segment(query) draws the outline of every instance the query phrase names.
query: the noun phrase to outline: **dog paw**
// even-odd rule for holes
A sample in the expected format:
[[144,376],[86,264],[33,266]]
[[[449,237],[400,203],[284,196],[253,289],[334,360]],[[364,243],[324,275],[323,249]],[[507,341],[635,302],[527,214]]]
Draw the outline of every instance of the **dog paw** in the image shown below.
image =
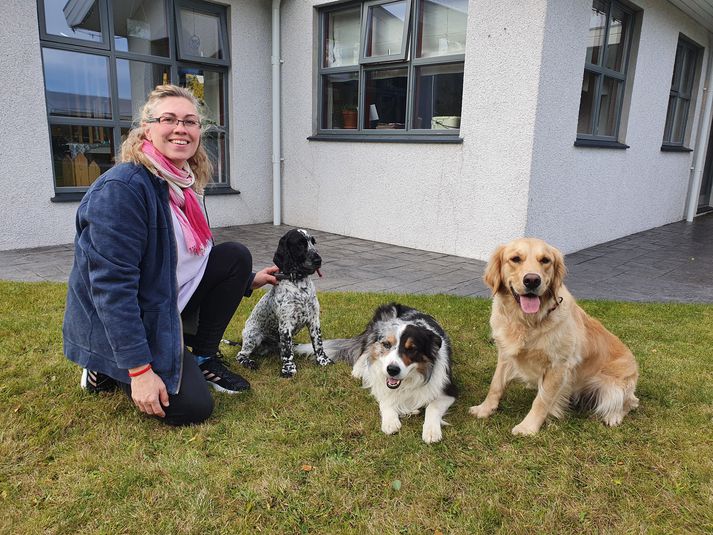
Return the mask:
[[317,361],[320,366],[325,366],[329,365],[334,364],[334,360],[333,362],[329,357],[325,356],[321,357],[317,357]]
[[401,421],[397,418],[382,421],[381,429],[385,434],[390,435],[395,433],[399,431],[401,427]]
[[439,442],[442,438],[442,432],[440,426],[435,425],[433,426],[423,426],[422,437],[423,441],[430,444]]
[[539,431],[539,427],[533,426],[522,422],[515,426],[511,431],[513,435],[520,436],[530,436],[534,435]]
[[483,419],[488,417],[495,411],[495,407],[485,403],[470,407],[469,413],[475,417]]
[[611,414],[604,417],[603,420],[605,424],[610,427],[614,427],[620,425],[623,420],[624,415],[620,413],[614,413],[616,414]]
[[296,366],[292,361],[283,365],[281,369],[281,376],[285,378],[291,378],[295,376],[297,372]]
[[256,361],[248,357],[242,356],[238,356],[237,359],[238,363],[247,368],[255,370],[259,367]]

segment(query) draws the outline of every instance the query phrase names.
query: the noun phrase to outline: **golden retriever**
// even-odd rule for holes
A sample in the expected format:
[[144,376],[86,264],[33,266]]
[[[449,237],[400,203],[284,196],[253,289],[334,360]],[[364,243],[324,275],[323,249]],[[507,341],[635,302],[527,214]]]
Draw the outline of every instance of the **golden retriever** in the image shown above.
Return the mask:
[[516,435],[532,435],[538,432],[548,415],[562,417],[569,404],[578,404],[593,410],[594,414],[610,426],[618,425],[627,413],[639,405],[634,393],[638,377],[637,364],[632,353],[619,339],[581,309],[562,282],[566,272],[562,253],[540,239],[524,238],[499,246],[493,254],[485,270],[484,281],[494,291],[490,323],[498,351],[497,364],[487,396],[481,404],[471,407],[469,413],[479,418],[486,418],[494,412],[507,385],[514,378],[538,389],[529,413],[511,432]]

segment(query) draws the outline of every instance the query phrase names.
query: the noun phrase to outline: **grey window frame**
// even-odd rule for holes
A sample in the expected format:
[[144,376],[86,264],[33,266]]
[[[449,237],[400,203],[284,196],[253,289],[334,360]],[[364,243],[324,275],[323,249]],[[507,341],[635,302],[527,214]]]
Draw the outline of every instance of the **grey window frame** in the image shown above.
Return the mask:
[[[46,113],[50,146],[52,145],[52,125],[72,126],[103,127],[112,130],[114,155],[118,156],[120,150],[122,129],[131,129],[132,121],[120,119],[119,106],[117,68],[117,60],[138,61],[166,66],[170,69],[171,83],[178,83],[180,67],[202,68],[223,73],[223,93],[224,125],[218,125],[218,131],[224,134],[226,143],[225,158],[225,182],[210,182],[206,187],[206,194],[238,193],[231,185],[229,143],[230,128],[228,83],[229,59],[226,64],[216,64],[212,62],[180,60],[177,54],[177,44],[178,36],[176,14],[179,2],[183,5],[187,0],[163,0],[164,5],[169,43],[169,57],[116,50],[113,36],[114,20],[110,2],[124,0],[98,0],[102,31],[106,42],[101,44],[93,42],[51,35],[44,32],[45,22],[44,0],[37,0],[40,31],[40,49],[51,49],[89,54],[108,58],[108,78],[111,101],[112,119],[95,119],[91,118],[50,116],[49,106]],[[88,186],[58,187],[53,164],[52,177],[55,195],[51,200],[55,202],[73,201],[81,199]],[[227,6],[210,4],[222,11],[221,19],[226,23],[228,15]],[[47,87],[44,83],[45,98],[47,98]],[[200,2],[191,2],[203,6]]]
[[682,73],[683,65],[679,64],[675,60],[672,81],[676,79],[676,74],[678,70],[678,76],[679,84],[677,88],[671,88],[669,96],[686,102],[686,111],[684,115],[683,138],[680,143],[671,141],[674,117],[669,115],[671,110],[669,105],[664,126],[664,131],[662,145],[662,150],[681,149],[688,151],[692,150],[685,147],[686,135],[688,124],[691,114],[691,104],[701,56],[701,47],[697,45],[681,34],[678,39],[676,51],[676,60],[679,57],[678,52],[679,48],[685,48],[688,52],[693,54],[693,59],[692,64],[693,68],[690,78],[689,76],[690,87],[686,88],[681,87],[683,78]]
[[[317,77],[317,133],[307,139],[314,140],[339,141],[377,141],[447,143],[461,143],[460,129],[448,130],[418,129],[411,128],[413,113],[415,86],[415,72],[418,67],[436,65],[465,64],[465,53],[421,58],[414,58],[418,29],[416,25],[420,17],[420,0],[407,0],[409,8],[408,23],[405,27],[407,34],[405,42],[405,60],[385,59],[382,55],[378,61],[362,61],[366,43],[366,20],[367,8],[376,4],[390,3],[389,0],[368,0],[343,2],[318,9],[318,32]],[[375,70],[407,68],[407,87],[405,129],[387,130],[364,129],[364,116],[362,112],[365,95],[366,72]],[[328,13],[361,6],[360,17],[360,64],[337,67],[324,67],[324,50],[326,18]],[[358,121],[356,130],[322,128],[323,120],[323,105],[324,81],[327,74],[358,73]]]
[[[622,113],[626,91],[626,86],[630,60],[632,39],[634,32],[636,11],[625,4],[616,0],[606,0],[608,5],[606,29],[604,39],[604,44],[600,65],[585,62],[583,78],[587,71],[591,72],[596,75],[596,82],[595,95],[593,99],[592,120],[592,127],[593,133],[587,134],[577,132],[575,145],[595,145],[599,142],[609,143],[613,146],[618,145]],[[624,50],[622,57],[623,66],[622,73],[606,67],[607,56],[609,52],[608,40],[611,24],[610,16],[614,5],[629,15],[629,28],[627,29]],[[622,83],[622,87],[617,99],[615,115],[615,129],[614,134],[610,136],[597,134],[602,88],[605,77],[613,78]],[[622,144],[620,148],[629,148]]]
[[[412,3],[418,3],[418,0],[371,0],[363,3],[360,34],[361,38],[360,49],[360,64],[366,65],[371,64],[381,64],[393,62],[405,62],[409,50],[410,22],[410,18],[412,7]],[[402,34],[402,48],[398,54],[394,54],[383,56],[366,56],[367,42],[366,37],[368,29],[369,19],[369,10],[373,7],[397,2],[402,1],[406,3],[406,10],[404,24],[404,28]]]

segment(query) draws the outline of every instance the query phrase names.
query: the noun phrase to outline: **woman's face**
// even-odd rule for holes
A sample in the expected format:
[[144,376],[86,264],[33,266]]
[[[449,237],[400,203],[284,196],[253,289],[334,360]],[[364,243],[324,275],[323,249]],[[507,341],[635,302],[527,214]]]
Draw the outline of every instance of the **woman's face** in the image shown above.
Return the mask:
[[158,101],[151,116],[156,119],[169,118],[181,120],[193,121],[195,125],[187,127],[183,121],[172,125],[162,122],[156,122],[146,123],[146,138],[153,143],[157,150],[174,163],[178,168],[182,168],[185,162],[194,155],[198,148],[200,140],[199,116],[195,107],[188,99],[181,97],[166,97]]

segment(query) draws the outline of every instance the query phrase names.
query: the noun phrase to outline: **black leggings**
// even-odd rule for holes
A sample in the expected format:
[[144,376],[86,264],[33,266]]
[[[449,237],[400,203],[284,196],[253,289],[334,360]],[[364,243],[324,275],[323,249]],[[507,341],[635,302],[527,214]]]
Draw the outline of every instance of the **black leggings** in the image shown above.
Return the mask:
[[185,319],[198,315],[197,331],[193,334],[184,333],[184,344],[192,348],[193,354],[201,356],[212,356],[217,352],[224,333],[251,281],[252,261],[251,252],[243,245],[236,242],[226,242],[212,248],[205,272],[200,283],[181,314]]
[[[181,315],[185,318],[198,315],[197,333],[193,334],[184,334],[184,344],[193,348],[192,353],[185,349],[183,356],[183,370],[178,394],[169,396],[169,406],[164,408],[166,416],[158,419],[170,425],[186,425],[199,423],[205,420],[211,415],[213,408],[213,401],[208,384],[193,355],[209,356],[216,353],[226,328],[252,281],[252,258],[248,248],[236,242],[227,242],[214,246],[211,250],[206,269],[202,279]],[[131,384],[119,383],[126,394],[131,398]]]

